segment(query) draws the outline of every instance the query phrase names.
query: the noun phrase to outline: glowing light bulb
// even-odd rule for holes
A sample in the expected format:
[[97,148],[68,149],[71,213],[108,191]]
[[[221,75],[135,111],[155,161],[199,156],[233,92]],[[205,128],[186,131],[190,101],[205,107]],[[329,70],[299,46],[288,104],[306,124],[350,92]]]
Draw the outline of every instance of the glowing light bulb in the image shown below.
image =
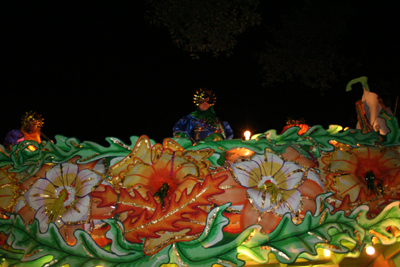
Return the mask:
[[375,251],[374,247],[370,246],[367,246],[366,248],[366,252],[368,255],[372,255],[376,252]]
[[250,140],[251,133],[249,132],[251,131],[246,131],[244,132],[245,140]]
[[324,255],[325,257],[329,257],[331,255],[331,251],[326,249],[324,249]]

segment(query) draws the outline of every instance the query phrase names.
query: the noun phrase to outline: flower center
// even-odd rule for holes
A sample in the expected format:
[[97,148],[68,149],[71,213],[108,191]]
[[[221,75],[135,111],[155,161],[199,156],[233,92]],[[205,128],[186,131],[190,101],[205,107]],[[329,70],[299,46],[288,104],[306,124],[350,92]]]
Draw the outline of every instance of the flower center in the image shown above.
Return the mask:
[[368,171],[365,175],[365,177],[364,178],[367,183],[368,192],[372,192],[376,195],[382,195],[383,191],[382,184],[378,183],[378,187],[375,183],[375,180],[377,180],[379,181],[375,176],[373,171]]
[[264,188],[271,196],[271,202],[276,204],[276,203],[281,201],[282,197],[282,192],[278,186],[277,187],[277,183],[275,180],[272,176],[262,176],[262,179],[258,185],[258,188]]
[[162,205],[163,207],[164,205],[164,199],[167,197],[169,189],[170,189],[170,185],[169,187],[168,183],[164,183],[157,191],[154,195],[154,196],[159,198],[160,202]]
[[75,197],[74,192],[74,188],[67,186],[63,187],[59,187],[55,189],[56,198],[54,202],[49,206],[45,208],[45,212],[48,216],[49,218],[49,222],[54,222],[56,221],[58,217],[60,217],[63,209],[61,208],[66,207],[68,209],[70,204],[74,201]]
[[68,207],[75,199],[75,189],[69,186],[64,186],[66,187],[60,187],[55,190],[56,196],[57,196],[57,200],[62,201],[64,207]]

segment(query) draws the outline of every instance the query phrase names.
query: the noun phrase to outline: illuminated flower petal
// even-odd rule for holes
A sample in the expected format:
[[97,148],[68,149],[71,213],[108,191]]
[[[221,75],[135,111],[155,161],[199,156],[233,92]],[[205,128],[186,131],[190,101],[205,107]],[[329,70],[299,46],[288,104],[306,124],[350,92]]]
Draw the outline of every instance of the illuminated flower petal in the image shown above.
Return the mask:
[[334,197],[339,200],[336,207],[350,210],[360,202],[370,205],[371,209],[370,213],[379,213],[380,207],[400,198],[400,194],[396,193],[397,188],[400,184],[399,180],[400,176],[400,153],[393,148],[385,148],[364,146],[360,146],[356,148],[350,148],[340,143],[336,145],[335,151],[329,154],[322,159],[323,168],[326,173],[326,187],[334,193]]
[[46,205],[49,205],[54,202],[56,196],[55,194],[56,188],[49,180],[45,179],[41,178],[43,179],[38,179],[36,183],[30,188],[26,195],[27,195],[26,199],[28,203],[33,209],[37,210]]
[[45,232],[48,228],[49,217],[47,215],[45,211],[44,205],[37,210],[35,217],[38,221],[39,222],[40,230],[41,232]]
[[197,179],[191,178],[187,178],[184,182],[178,185],[174,192],[177,196],[177,199],[179,199],[181,195],[184,191],[185,190],[187,190],[187,194],[189,194],[191,193],[194,186],[198,183]]
[[338,150],[337,149],[334,153],[333,159],[332,159],[330,168],[332,172],[342,171],[351,172],[355,172],[358,166],[357,162],[354,162],[354,155],[351,154],[346,151]]
[[11,172],[9,172],[7,167],[2,167],[4,168],[0,168],[0,186],[4,186],[2,185],[13,183],[17,181],[16,174]]
[[235,178],[242,186],[247,187],[247,195],[250,203],[262,213],[267,212],[274,212],[282,215],[288,212],[294,214],[299,212],[302,207],[302,196],[300,191],[296,189],[301,187],[304,182],[308,180],[312,181],[312,184],[316,185],[322,188],[322,183],[317,174],[313,171],[292,162],[286,162],[280,158],[277,154],[266,152],[264,156],[260,155],[256,155],[249,161],[237,162],[231,165],[231,171]]
[[303,169],[298,165],[291,162],[286,162],[280,171],[274,176],[278,184],[279,188],[286,189],[292,189],[297,187],[303,180],[305,174]]
[[[262,179],[261,168],[260,164],[255,160],[241,162],[235,163],[231,165],[231,170],[232,168],[234,178],[243,186],[249,188],[257,186],[261,180]],[[258,155],[253,158],[260,157],[259,155]]]
[[298,211],[299,211],[300,207],[301,196],[301,192],[297,190],[289,190],[287,191],[283,191],[283,197],[282,197],[285,201],[285,203],[283,203],[273,212],[275,212],[279,214],[284,214],[288,212],[294,213]]
[[71,186],[75,179],[78,171],[78,166],[75,164],[67,163],[63,163],[65,164],[60,164],[55,166],[49,170],[46,174],[46,179],[47,179],[54,184],[54,186],[58,187],[67,186]]
[[[164,184],[168,184],[168,197],[172,194],[175,189],[180,188],[177,192],[177,201],[183,190],[182,185],[189,181],[188,190],[190,192],[193,183],[203,179],[209,174],[208,167],[210,163],[202,161],[207,158],[212,154],[213,150],[209,149],[205,149],[199,152],[195,151],[189,152],[180,147],[177,143],[173,143],[167,148],[162,147],[160,143],[151,147],[148,137],[142,136],[138,140],[132,153],[120,161],[111,166],[109,175],[113,176],[113,183],[118,184],[122,180],[122,187],[127,189],[132,188],[139,189],[140,194],[145,198],[148,190],[153,196]],[[152,158],[149,160],[150,153]],[[191,155],[195,156],[192,159]],[[148,140],[146,143],[144,140]],[[200,159],[201,161],[195,160]]]
[[75,190],[75,194],[77,197],[81,197],[86,195],[90,193],[92,191],[93,187],[97,185],[100,182],[101,178],[99,175],[90,170],[86,169],[79,172],[76,179]]
[[61,218],[64,222],[68,223],[69,222],[77,222],[86,221],[88,218],[88,213],[90,202],[90,196],[86,196],[82,198],[78,198],[78,201],[69,210],[62,214]]
[[263,212],[271,209],[275,207],[275,204],[271,203],[271,197],[270,193],[269,193],[264,190],[254,189],[251,188],[246,191],[253,202],[253,203],[257,208],[259,211]]
[[8,184],[0,187],[0,209],[6,210],[7,209],[8,209],[14,205],[14,203],[17,187],[12,184]]
[[64,163],[55,166],[46,172],[46,178],[41,178],[36,181],[27,192],[25,196],[27,203],[31,208],[36,210],[35,217],[39,220],[40,228],[43,232],[46,229],[49,222],[54,222],[59,226],[65,223],[72,224],[79,224],[86,223],[89,218],[90,214],[89,208],[90,204],[90,197],[87,195],[102,181],[98,171],[105,171],[105,168],[95,163],[91,164],[97,171],[98,173],[86,168],[90,165],[81,165],[82,171],[78,172],[79,168],[78,165],[70,163]]
[[[274,179],[278,181],[280,178],[280,173],[277,177],[275,174],[283,167],[284,163],[284,162],[277,154],[269,153],[265,153],[265,161],[261,161],[262,163],[263,176],[264,175],[273,175],[277,178]],[[262,157],[258,157],[259,160],[262,160]]]

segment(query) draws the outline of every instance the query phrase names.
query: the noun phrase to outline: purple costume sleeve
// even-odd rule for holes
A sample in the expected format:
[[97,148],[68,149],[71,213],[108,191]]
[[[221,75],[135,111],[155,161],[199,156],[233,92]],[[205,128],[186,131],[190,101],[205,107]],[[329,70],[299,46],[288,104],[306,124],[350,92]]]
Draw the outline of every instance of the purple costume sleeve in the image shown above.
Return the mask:
[[22,132],[19,130],[16,129],[9,131],[5,138],[4,143],[3,143],[5,147],[7,147],[11,145],[17,144],[22,141],[24,141],[24,136]]

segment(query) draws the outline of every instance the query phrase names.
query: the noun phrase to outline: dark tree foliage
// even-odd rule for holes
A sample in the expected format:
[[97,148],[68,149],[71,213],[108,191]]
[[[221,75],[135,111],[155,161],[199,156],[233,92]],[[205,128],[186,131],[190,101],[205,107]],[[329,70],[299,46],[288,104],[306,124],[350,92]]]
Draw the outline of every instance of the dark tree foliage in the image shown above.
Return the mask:
[[147,0],[151,7],[146,16],[147,20],[152,24],[159,26],[166,26],[169,30],[174,43],[183,50],[190,52],[192,57],[198,58],[197,53],[204,52],[213,52],[216,57],[221,51],[229,56],[236,43],[236,36],[244,31],[250,26],[261,23],[261,16],[256,11],[259,1],[257,0]]
[[318,88],[323,91],[330,88],[330,83],[336,81],[339,75],[344,74],[344,68],[346,60],[340,51],[340,46],[345,30],[345,19],[347,7],[340,1],[306,1],[302,7],[292,10],[287,14],[281,17],[282,23],[281,27],[270,29],[272,36],[272,41],[267,42],[267,49],[259,54],[259,62],[263,67],[263,71],[265,79],[264,85],[268,86],[278,82],[292,81],[297,80],[312,88]]

